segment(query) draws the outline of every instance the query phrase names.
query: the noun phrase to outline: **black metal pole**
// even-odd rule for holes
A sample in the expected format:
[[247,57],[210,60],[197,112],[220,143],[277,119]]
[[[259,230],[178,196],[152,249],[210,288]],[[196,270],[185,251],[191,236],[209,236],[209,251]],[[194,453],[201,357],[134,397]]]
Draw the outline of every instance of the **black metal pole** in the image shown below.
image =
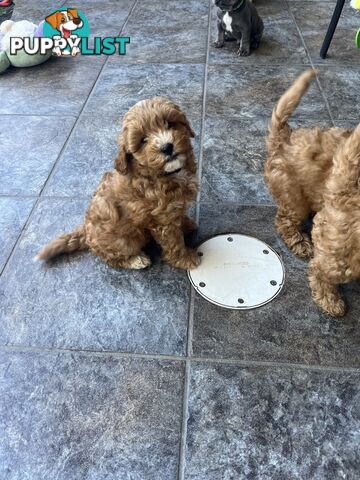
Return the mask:
[[322,46],[320,52],[320,58],[325,59],[331,42],[338,23],[340,16],[342,12],[345,1],[346,0],[338,0],[335,7],[331,21]]

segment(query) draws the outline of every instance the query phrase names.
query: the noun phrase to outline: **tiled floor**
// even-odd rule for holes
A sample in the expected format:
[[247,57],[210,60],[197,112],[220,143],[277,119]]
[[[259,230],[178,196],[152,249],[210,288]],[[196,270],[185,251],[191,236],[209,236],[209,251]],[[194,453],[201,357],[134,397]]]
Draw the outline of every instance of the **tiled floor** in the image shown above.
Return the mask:
[[[221,51],[209,46],[216,34],[215,9],[208,0],[102,0],[80,0],[74,5],[85,10],[95,35],[127,34],[132,38],[127,57],[54,59],[38,68],[11,70],[0,78],[0,312],[0,480],[236,480],[240,479],[313,480],[359,479],[360,464],[360,322],[359,283],[343,288],[350,310],[344,319],[336,320],[320,313],[311,300],[306,279],[306,264],[289,253],[273,229],[274,205],[262,178],[266,126],[275,101],[300,71],[311,65],[318,65],[318,78],[293,118],[294,125],[325,125],[354,126],[360,117],[360,53],[352,44],[360,19],[347,5],[326,61],[320,60],[318,53],[335,0],[255,0],[266,26],[262,47],[249,58],[237,58],[232,41]],[[116,271],[87,253],[60,258],[48,265],[34,264],[31,258],[46,241],[80,223],[87,201],[103,172],[111,168],[122,114],[135,102],[157,93],[177,99],[188,114],[197,132],[195,147],[200,167],[202,193],[196,211],[199,227],[198,241],[216,233],[230,231],[254,235],[270,244],[283,256],[288,281],[280,297],[261,309],[245,312],[223,310],[204,301],[191,290],[186,274],[161,263],[156,252],[154,265],[144,272]],[[13,19],[40,21],[59,0],[18,1]]]

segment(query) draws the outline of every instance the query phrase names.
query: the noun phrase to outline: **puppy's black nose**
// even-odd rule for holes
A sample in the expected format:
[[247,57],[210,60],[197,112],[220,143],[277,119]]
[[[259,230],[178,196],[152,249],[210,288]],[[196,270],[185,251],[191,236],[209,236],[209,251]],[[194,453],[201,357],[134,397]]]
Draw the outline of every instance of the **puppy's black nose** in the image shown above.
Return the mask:
[[174,147],[175,146],[171,143],[167,143],[163,145],[162,145],[160,149],[160,151],[166,155],[172,155]]
[[81,22],[81,18],[79,17],[75,17],[74,16],[73,21],[75,25],[79,25]]

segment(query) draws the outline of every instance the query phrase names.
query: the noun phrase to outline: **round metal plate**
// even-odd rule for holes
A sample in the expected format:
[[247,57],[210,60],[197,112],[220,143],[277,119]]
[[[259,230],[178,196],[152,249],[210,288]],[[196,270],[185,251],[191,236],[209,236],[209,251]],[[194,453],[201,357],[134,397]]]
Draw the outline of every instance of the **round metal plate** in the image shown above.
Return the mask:
[[222,234],[208,239],[198,246],[197,250],[201,258],[200,266],[188,272],[189,279],[197,292],[208,301],[219,306],[230,309],[251,309],[259,307],[271,301],[280,293],[285,281],[285,272],[283,262],[277,253],[269,246],[256,238],[239,234]]

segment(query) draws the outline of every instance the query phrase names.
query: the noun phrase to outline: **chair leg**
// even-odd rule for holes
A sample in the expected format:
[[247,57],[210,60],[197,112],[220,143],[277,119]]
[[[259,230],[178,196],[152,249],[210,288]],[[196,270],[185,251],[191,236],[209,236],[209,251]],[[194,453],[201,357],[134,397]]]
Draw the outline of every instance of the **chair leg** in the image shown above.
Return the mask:
[[320,58],[325,59],[331,42],[338,23],[340,16],[342,12],[345,1],[346,0],[337,0],[337,1],[333,14],[331,21],[322,46],[320,52]]

